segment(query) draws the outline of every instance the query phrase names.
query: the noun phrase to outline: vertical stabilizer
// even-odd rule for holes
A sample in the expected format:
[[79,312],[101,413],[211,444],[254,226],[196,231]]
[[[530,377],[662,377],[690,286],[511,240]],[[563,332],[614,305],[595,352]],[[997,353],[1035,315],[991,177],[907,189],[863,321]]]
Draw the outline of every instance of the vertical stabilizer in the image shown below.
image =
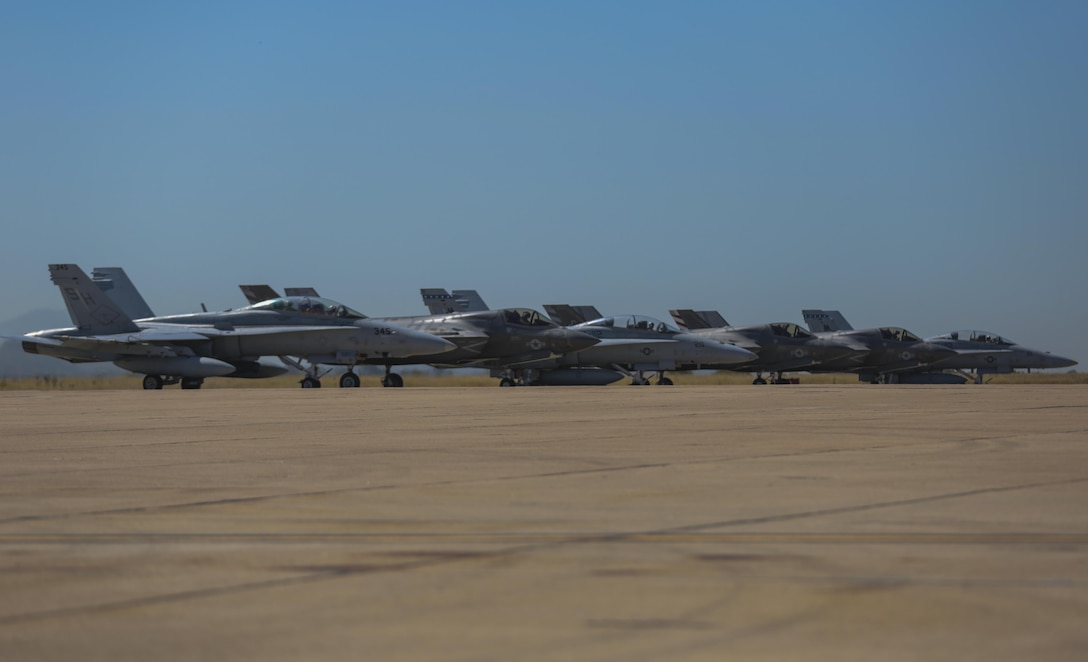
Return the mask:
[[476,312],[489,310],[490,309],[476,290],[453,290],[452,295],[456,302],[461,306],[461,310],[465,312]]
[[238,285],[250,305],[273,299],[281,298],[279,294],[267,284],[257,284],[253,285]]
[[292,297],[298,296],[303,297],[312,297],[316,298],[320,296],[314,287],[298,287],[296,288],[285,288],[285,296]]
[[683,331],[687,331],[710,328],[709,324],[695,311],[691,309],[670,309],[669,312],[678,327]]
[[130,280],[123,268],[117,267],[97,267],[92,269],[91,279],[130,319],[141,319],[153,317],[154,313]]
[[565,304],[545,304],[543,307],[549,318],[562,326],[570,326],[587,321],[584,316],[575,309],[575,307]]
[[50,264],[49,269],[52,282],[57,285],[68,309],[73,324],[83,331],[92,333],[105,334],[136,332],[140,330],[128,315],[115,303],[75,264]]
[[439,315],[460,312],[460,307],[453,297],[443,288],[420,288],[422,299],[424,304],[432,315]]
[[707,324],[707,328],[725,328],[730,326],[726,319],[717,310],[708,310],[706,311],[696,311],[696,314]]
[[840,312],[836,310],[806,309],[802,311],[803,319],[811,332],[818,333],[855,330]]

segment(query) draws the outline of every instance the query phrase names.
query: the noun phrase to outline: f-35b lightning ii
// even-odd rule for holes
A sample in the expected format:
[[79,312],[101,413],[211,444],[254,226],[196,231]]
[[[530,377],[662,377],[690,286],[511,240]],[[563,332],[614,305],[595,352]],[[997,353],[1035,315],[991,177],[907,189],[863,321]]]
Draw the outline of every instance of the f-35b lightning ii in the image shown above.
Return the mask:
[[[927,338],[926,342],[956,351],[955,353],[917,370],[910,370],[897,373],[891,380],[900,383],[963,383],[967,381],[982,383],[985,375],[1006,374],[1019,370],[1054,369],[1077,365],[1076,361],[1044,351],[1024,346],[992,332],[976,330],[961,330]],[[847,331],[853,329],[841,312],[816,309],[802,311],[810,328],[814,326],[832,331]]]
[[866,345],[847,339],[821,338],[793,323],[783,322],[732,327],[718,311],[697,311],[689,309],[674,309],[669,312],[679,327],[695,335],[737,345],[754,353],[757,357],[749,362],[721,367],[736,371],[757,373],[753,384],[767,384],[764,373],[771,373],[771,383],[789,383],[781,375],[788,371],[809,371],[831,362],[841,364],[853,362],[858,366],[870,350]]

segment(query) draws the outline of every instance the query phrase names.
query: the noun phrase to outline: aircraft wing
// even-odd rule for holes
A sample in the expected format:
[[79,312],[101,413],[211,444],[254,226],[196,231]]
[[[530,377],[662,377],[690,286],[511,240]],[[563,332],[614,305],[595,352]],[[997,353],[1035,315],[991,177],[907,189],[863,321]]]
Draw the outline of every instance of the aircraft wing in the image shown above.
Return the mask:
[[80,337],[76,336],[59,336],[48,338],[29,336],[3,336],[9,339],[21,341],[26,349],[29,344],[35,348],[32,352],[74,361],[113,361],[119,358],[136,356],[147,357],[175,357],[179,355],[174,348],[164,345],[156,345],[141,341],[134,335]]

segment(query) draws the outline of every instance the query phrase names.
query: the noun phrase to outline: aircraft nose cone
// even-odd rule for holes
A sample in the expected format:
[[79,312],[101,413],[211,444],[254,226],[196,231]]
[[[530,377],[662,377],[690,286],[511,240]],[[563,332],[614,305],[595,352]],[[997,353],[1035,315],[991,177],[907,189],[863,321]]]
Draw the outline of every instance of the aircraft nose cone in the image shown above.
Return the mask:
[[1051,354],[1047,354],[1045,359],[1046,367],[1049,368],[1058,368],[1071,367],[1077,365],[1077,361],[1062,356]]
[[455,344],[437,336],[424,332],[412,329],[403,328],[397,331],[397,345],[400,353],[409,356],[440,354],[456,349]]
[[922,342],[915,345],[914,350],[920,361],[929,363],[942,360],[959,354],[955,349],[939,344],[927,342]]
[[758,358],[757,354],[735,345],[716,341],[700,340],[705,344],[699,353],[701,358],[699,362],[710,365],[717,364],[732,364],[748,362]]
[[600,339],[585,333],[571,329],[559,329],[557,332],[567,347],[566,352],[575,352],[583,350],[593,346],[599,343]]

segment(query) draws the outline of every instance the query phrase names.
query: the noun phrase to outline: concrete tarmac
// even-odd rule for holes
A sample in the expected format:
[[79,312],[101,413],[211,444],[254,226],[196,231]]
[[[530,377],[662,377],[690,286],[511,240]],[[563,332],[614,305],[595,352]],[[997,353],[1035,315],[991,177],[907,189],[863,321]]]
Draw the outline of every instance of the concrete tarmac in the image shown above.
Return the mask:
[[797,386],[499,388],[25,392],[0,392],[0,660],[332,659],[403,660],[1082,660],[1088,658],[1088,386],[962,386]]

